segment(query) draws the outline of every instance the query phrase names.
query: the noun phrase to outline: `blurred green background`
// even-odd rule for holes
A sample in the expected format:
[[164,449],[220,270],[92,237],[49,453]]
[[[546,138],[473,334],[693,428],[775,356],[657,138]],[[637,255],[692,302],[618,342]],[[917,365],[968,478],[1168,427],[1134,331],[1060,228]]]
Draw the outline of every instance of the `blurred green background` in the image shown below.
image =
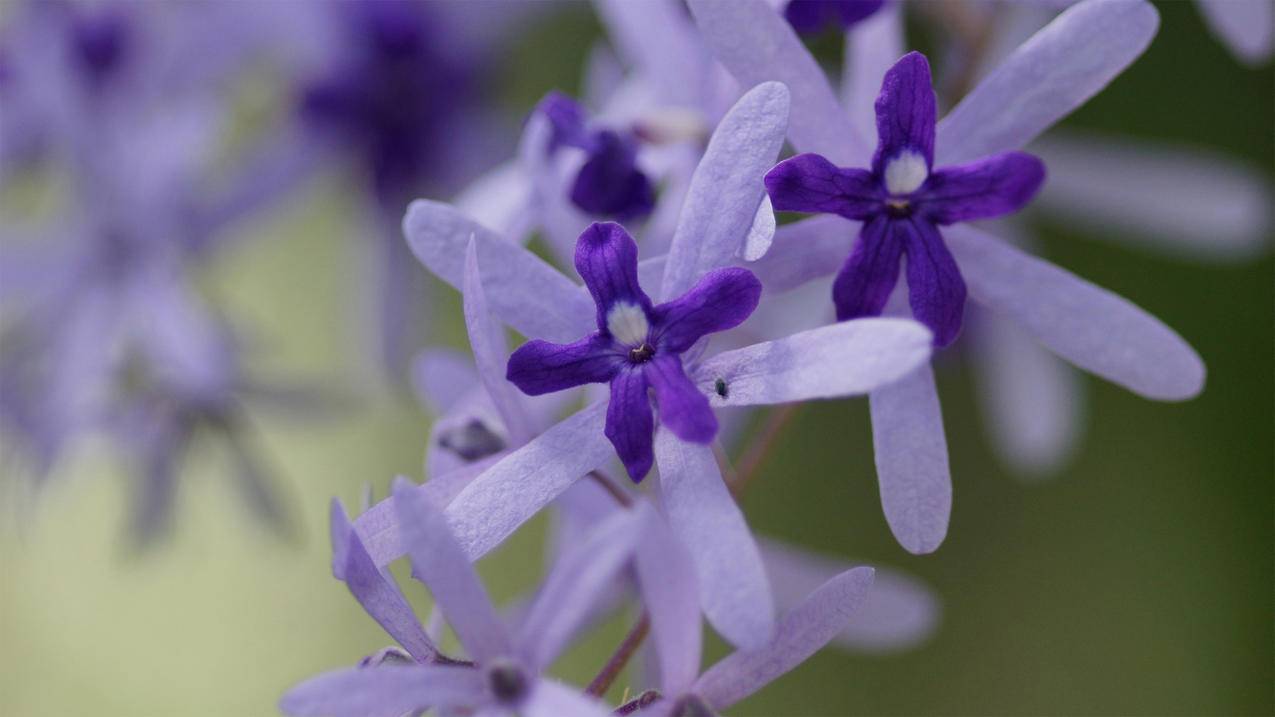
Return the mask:
[[[911,557],[895,544],[880,514],[865,401],[827,403],[807,410],[787,432],[743,506],[754,528],[825,552],[907,569],[926,579],[944,600],[943,623],[932,641],[907,653],[873,657],[826,651],[731,712],[740,715],[959,714],[1272,714],[1275,630],[1272,475],[1275,434],[1275,274],[1271,256],[1237,266],[1197,264],[1086,237],[1060,222],[1038,226],[1051,260],[1136,302],[1178,330],[1205,357],[1210,375],[1204,396],[1185,404],[1154,404],[1087,376],[1088,418],[1082,448],[1059,476],[1036,484],[1017,479],[992,455],[962,357],[946,356],[939,374],[956,492],[948,541],[934,556]],[[85,446],[35,513],[0,530],[0,715],[269,715],[281,691],[314,672],[350,663],[389,641],[329,573],[325,514],[331,495],[354,507],[365,482],[382,495],[395,473],[419,478],[428,420],[407,395],[374,388],[348,325],[362,300],[347,280],[358,216],[338,182],[330,181],[249,230],[255,237],[209,272],[206,288],[270,343],[265,370],[330,380],[361,396],[330,416],[300,423],[262,416],[258,422],[273,468],[284,477],[303,534],[293,542],[280,542],[242,513],[216,450],[201,451],[182,484],[180,525],[171,542],[141,556],[124,549],[124,475],[104,446]],[[1271,172],[1273,158],[1272,71],[1241,68],[1208,34],[1191,2],[1161,3],[1161,34],[1136,66],[1064,124],[1217,148]],[[511,57],[503,93],[510,110],[524,109],[549,87],[573,88],[591,42],[601,33],[583,4],[538,22]],[[510,597],[538,577],[539,521],[481,566],[497,597]],[[564,658],[560,674],[587,681],[623,631],[621,620]],[[422,607],[429,603],[423,587],[408,583],[409,596]],[[454,320],[458,303],[449,295],[438,310]],[[713,642],[709,660],[725,652]]]

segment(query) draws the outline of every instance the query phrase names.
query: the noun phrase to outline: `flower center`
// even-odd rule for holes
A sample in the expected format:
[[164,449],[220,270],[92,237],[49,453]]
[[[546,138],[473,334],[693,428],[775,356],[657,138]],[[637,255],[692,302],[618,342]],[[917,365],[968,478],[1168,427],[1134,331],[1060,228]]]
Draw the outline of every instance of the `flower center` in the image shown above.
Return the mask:
[[520,667],[512,662],[501,660],[493,663],[488,672],[488,681],[493,695],[498,702],[509,704],[517,703],[525,696],[528,689],[527,679]]
[[896,196],[909,194],[919,189],[928,177],[928,169],[924,157],[915,152],[904,150],[886,163],[884,173],[884,179],[887,191],[892,195]]
[[643,363],[650,360],[655,353],[655,349],[645,342],[639,346],[630,350],[629,355],[629,359],[634,363]]
[[607,313],[606,324],[608,331],[616,341],[631,348],[634,354],[644,348],[652,354],[655,350],[646,343],[649,332],[649,323],[642,307],[632,303],[624,302],[616,302]]

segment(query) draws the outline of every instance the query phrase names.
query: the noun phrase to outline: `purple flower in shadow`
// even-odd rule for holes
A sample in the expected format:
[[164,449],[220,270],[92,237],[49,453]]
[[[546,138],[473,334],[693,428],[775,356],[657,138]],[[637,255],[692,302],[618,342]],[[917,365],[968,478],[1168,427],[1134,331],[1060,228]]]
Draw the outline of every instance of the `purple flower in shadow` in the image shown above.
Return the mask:
[[538,340],[529,341],[512,354],[506,377],[523,391],[534,396],[590,383],[609,383],[611,395],[606,418],[606,433],[634,482],[640,481],[652,467],[654,424],[648,391],[654,392],[662,423],[681,439],[706,445],[716,435],[717,423],[707,399],[686,374],[680,356],[707,334],[728,330],[742,323],[756,307],[762,291],[761,283],[746,269],[726,268],[711,271],[681,297],[655,306],[638,284],[636,242],[616,223],[597,223],[580,235],[574,262],[596,305],[597,331],[569,345]]
[[652,182],[636,163],[639,140],[634,133],[606,127],[589,127],[584,109],[574,100],[560,92],[552,92],[541,100],[535,111],[548,119],[551,129],[547,151],[553,153],[567,146],[584,151],[585,158],[571,185],[569,196],[574,205],[588,214],[624,221],[648,216],[655,205],[655,194]]
[[901,259],[905,256],[910,300],[913,315],[933,331],[936,346],[948,346],[959,333],[967,291],[959,270],[943,240],[937,226],[998,216],[1020,209],[1036,194],[1045,177],[1044,165],[1039,159],[1021,152],[1000,153],[971,163],[934,170],[936,103],[928,62],[924,56],[913,51],[901,59],[886,73],[876,105],[879,142],[869,170],[838,168],[819,154],[802,154],[779,163],[764,179],[775,209],[836,214],[863,223],[859,237],[834,282],[833,295],[838,320],[880,315],[896,284]]
[[862,21],[880,10],[886,0],[789,0],[784,9],[784,16],[794,29],[803,34],[817,33],[829,25],[844,30]]

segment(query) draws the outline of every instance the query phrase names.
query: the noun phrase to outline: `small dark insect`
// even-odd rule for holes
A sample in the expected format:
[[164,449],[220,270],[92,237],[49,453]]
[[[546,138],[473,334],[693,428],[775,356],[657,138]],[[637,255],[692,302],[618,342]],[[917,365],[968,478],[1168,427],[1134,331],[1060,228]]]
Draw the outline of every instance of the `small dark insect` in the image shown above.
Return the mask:
[[717,378],[715,381],[715,391],[721,398],[728,398],[728,389],[725,380],[721,378]]

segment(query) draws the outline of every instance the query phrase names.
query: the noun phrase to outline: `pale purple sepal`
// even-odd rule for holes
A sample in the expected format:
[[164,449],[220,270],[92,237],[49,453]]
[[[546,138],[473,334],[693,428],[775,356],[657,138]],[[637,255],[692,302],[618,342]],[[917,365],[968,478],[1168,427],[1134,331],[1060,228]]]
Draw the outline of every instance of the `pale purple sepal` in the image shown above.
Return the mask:
[[715,130],[703,157],[693,175],[668,255],[660,296],[665,300],[682,295],[709,270],[728,265],[742,249],[766,192],[760,181],[774,162],[783,144],[788,122],[790,101],[788,90],[781,83],[767,82],[754,87],[735,104]]
[[1150,399],[1172,401],[1191,399],[1203,389],[1206,371],[1200,356],[1169,327],[1120,296],[1089,283],[1052,264],[1021,252],[1008,244],[965,224],[946,229],[948,241],[962,268],[974,300],[1012,318],[1048,348],[1078,366]]
[[694,108],[702,103],[707,77],[700,76],[709,65],[706,53],[680,4],[674,0],[646,0],[638,4],[627,0],[595,0],[594,5],[610,39],[627,65],[638,73],[644,80],[653,84],[659,97],[668,104]]
[[333,551],[332,566],[334,576],[343,581],[368,614],[418,661],[426,662],[437,655],[437,648],[415,616],[414,612],[395,582],[375,564],[352,525],[338,500],[333,498],[330,509],[330,531]]
[[588,472],[606,465],[615,453],[603,434],[605,406],[595,403],[566,419],[497,463],[472,481],[449,505],[446,512],[456,537],[469,558],[476,559],[498,545],[523,523]]
[[390,665],[372,668],[347,668],[326,673],[310,679],[295,687],[282,697],[279,704],[280,711],[292,717],[400,717],[427,706],[442,708],[466,707],[481,702],[484,691],[483,674],[477,670],[465,667],[433,665],[400,666]]
[[403,542],[411,562],[414,575],[428,586],[434,599],[469,655],[481,664],[512,652],[508,636],[469,559],[453,536],[443,511],[436,507],[408,480],[400,478],[394,482],[393,491]]
[[909,319],[875,318],[842,322],[795,334],[784,338],[718,354],[706,360],[696,371],[697,381],[714,406],[736,406],[763,405],[864,394],[896,381],[927,361],[931,352],[931,334],[923,325]]
[[458,289],[463,287],[466,249],[471,237],[475,238],[479,263],[483,268],[483,283],[489,287],[499,286],[501,291],[489,293],[490,308],[503,321],[523,334],[558,341],[574,340],[591,329],[588,319],[593,313],[593,306],[572,282],[555,269],[523,248],[496,235],[448,205],[428,200],[417,200],[410,205],[403,222],[404,232],[417,258],[439,277]]
[[850,570],[828,581],[782,619],[770,641],[752,651],[737,651],[712,666],[696,682],[692,690],[707,701],[714,709],[724,710],[750,695],[803,662],[825,645],[842,630],[858,608],[862,605],[872,584],[874,571],[867,567]]
[[1270,58],[1275,30],[1275,7],[1270,0],[1197,0],[1197,4],[1210,29],[1232,52],[1238,59],[1251,65],[1260,65]]
[[839,104],[821,69],[789,25],[765,0],[691,0],[688,4],[705,40],[717,58],[746,87],[769,81],[783,82],[791,94],[792,112],[789,121],[788,136],[800,151],[819,153],[844,166],[863,165],[870,154],[866,139],[859,135]]
[[951,510],[952,488],[942,416],[932,369],[927,363],[905,378],[870,394],[870,408],[876,466],[883,509],[892,532],[903,547],[914,554],[930,553],[937,549],[946,536]]
[[669,527],[653,507],[644,502],[638,507],[643,519],[642,538],[637,544],[635,558],[643,604],[650,617],[652,646],[658,661],[658,686],[666,693],[677,694],[688,689],[699,673],[702,641],[700,611],[695,564],[687,548],[675,539]]
[[1165,251],[1188,258],[1221,261],[1248,260],[1265,251],[1270,244],[1272,220],[1271,184],[1256,167],[1210,151],[1122,137],[1053,132],[1049,139],[1032,144],[1033,152],[1039,152],[1049,166],[1050,176],[1035,205],[1099,237]]
[[[522,707],[522,712],[528,717],[610,717],[612,713],[606,704],[594,697],[581,693],[578,689],[543,678],[538,680],[532,693]],[[489,716],[512,717],[513,713],[493,710]]]
[[764,285],[768,293],[789,291],[818,278],[834,274],[844,261],[860,232],[860,223],[834,215],[819,215],[779,227],[776,232],[771,250],[758,261],[751,263],[749,267]]
[[[384,566],[406,554],[400,533],[395,499],[391,496],[373,506],[355,519],[354,525],[370,555],[378,566]],[[495,459],[484,459],[464,466],[434,478],[415,488],[437,506],[446,506],[464,487],[493,464]]]
[[1159,27],[1158,12],[1144,0],[1086,0],[1065,11],[1010,55],[1003,63],[961,101],[938,125],[936,146],[940,165],[964,162],[1003,151],[1021,148],[1104,88],[1145,50]]
[[674,532],[691,553],[696,568],[701,604],[708,620],[722,636],[735,645],[745,648],[758,648],[770,640],[775,628],[773,600],[759,553],[740,510],[727,490],[711,447],[684,442],[665,430],[657,430],[655,440],[655,455],[660,471],[660,489],[664,508]]
[[476,243],[476,239],[471,237],[466,252],[463,288],[463,311],[467,330],[479,378],[486,393],[496,408],[512,443],[518,445],[526,442],[533,435],[530,419],[521,398],[504,378],[508,353],[503,327],[493,321],[479,268]]
[[[849,652],[868,654],[886,654],[915,648],[931,638],[938,628],[942,610],[941,600],[933,590],[918,578],[899,570],[876,567],[874,580],[865,600],[846,625],[832,640],[830,645]],[[809,551],[772,539],[760,539],[759,544],[780,611],[786,612],[794,608],[824,582],[855,566],[845,560]]]
[[905,51],[902,21],[902,3],[888,3],[885,7],[849,30],[846,35],[841,88],[841,102],[857,131],[864,137],[870,137],[875,131],[875,116],[873,106],[885,73]]

